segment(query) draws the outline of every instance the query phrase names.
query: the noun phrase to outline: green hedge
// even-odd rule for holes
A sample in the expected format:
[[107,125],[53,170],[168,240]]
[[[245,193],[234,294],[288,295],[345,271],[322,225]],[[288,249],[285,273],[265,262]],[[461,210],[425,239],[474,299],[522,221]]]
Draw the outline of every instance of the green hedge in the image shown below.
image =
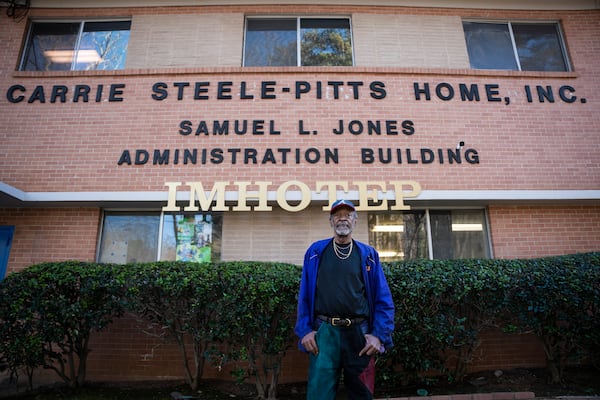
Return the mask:
[[109,265],[100,265],[74,261],[58,263],[44,263],[32,266],[22,272],[11,274],[0,283],[0,363],[4,363],[16,377],[20,369],[26,370],[30,388],[33,369],[40,367],[52,369],[71,387],[77,387],[84,383],[85,377],[90,335],[94,331],[99,331],[110,323],[113,317],[120,316],[124,310],[123,282],[118,280],[118,270]]
[[600,252],[522,260],[457,260],[411,261],[392,263],[385,266],[396,307],[395,347],[385,355],[385,367],[379,375],[380,380],[396,382],[422,381],[432,374],[445,375],[450,380],[462,380],[478,344],[481,331],[489,327],[498,327],[507,332],[533,332],[540,338],[545,350],[548,369],[554,382],[560,382],[566,363],[590,362],[599,367],[600,355]]
[[[293,343],[293,328],[296,305],[296,294],[299,282],[300,268],[290,264],[254,262],[204,263],[206,264],[161,262],[123,266],[123,272],[128,290],[127,298],[131,309],[164,329],[167,334],[177,342],[180,348],[187,380],[192,389],[197,389],[206,361],[220,369],[225,365],[234,366],[241,360],[247,369],[235,369],[240,379],[249,376],[254,378],[259,398],[275,398],[282,358]],[[188,347],[187,338],[191,338],[192,352]]]
[[[260,398],[275,398],[282,357],[297,344],[293,334],[300,267],[288,264],[257,262],[205,263],[163,262],[121,265],[105,265],[72,261],[39,264],[9,276],[0,283],[0,361],[15,374],[41,367],[54,369],[72,388],[84,384],[90,333],[100,330],[125,311],[133,311],[153,323],[164,334],[179,344],[189,386],[197,388],[206,364],[218,368],[230,365],[240,379],[253,377]],[[484,328],[498,327],[508,332],[534,332],[540,338],[546,352],[548,368],[554,381],[560,381],[564,367],[570,362],[598,362],[600,355],[600,252],[524,260],[421,260],[384,264],[396,308],[395,346],[380,357],[378,379],[386,384],[396,385],[425,380],[430,376],[443,375],[454,382],[463,379]]]

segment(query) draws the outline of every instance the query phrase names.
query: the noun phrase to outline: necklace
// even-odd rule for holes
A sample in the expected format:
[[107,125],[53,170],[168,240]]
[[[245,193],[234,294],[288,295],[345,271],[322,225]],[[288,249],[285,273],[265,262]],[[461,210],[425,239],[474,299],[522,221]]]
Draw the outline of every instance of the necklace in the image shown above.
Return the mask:
[[339,259],[343,260],[347,259],[351,255],[353,247],[353,241],[352,241],[347,245],[342,246],[337,244],[334,239],[333,244],[334,252]]

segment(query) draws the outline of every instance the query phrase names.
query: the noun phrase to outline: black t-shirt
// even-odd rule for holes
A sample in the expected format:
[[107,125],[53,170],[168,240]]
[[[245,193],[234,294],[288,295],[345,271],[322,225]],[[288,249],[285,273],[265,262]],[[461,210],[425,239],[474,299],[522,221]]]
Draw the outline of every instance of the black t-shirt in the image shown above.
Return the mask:
[[317,315],[323,315],[331,317],[368,317],[369,312],[361,266],[360,252],[354,244],[350,256],[346,259],[341,259],[334,253],[332,241],[325,249],[320,262],[317,280],[315,310]]

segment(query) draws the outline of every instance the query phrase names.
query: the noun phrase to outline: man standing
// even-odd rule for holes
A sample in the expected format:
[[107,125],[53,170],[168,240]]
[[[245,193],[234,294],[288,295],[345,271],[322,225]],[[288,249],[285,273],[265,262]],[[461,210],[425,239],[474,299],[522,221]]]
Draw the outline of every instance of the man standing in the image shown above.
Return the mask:
[[337,200],[332,204],[329,221],[334,233],[333,238],[317,241],[310,246],[305,255],[299,294],[295,333],[300,338],[299,349],[309,353],[310,361],[307,394],[307,400],[335,399],[340,378],[343,371],[344,383],[349,399],[373,399],[375,372],[374,356],[392,345],[391,334],[394,327],[394,307],[390,291],[379,261],[379,255],[373,247],[352,239],[352,232],[356,225],[357,216],[354,204],[347,200]]

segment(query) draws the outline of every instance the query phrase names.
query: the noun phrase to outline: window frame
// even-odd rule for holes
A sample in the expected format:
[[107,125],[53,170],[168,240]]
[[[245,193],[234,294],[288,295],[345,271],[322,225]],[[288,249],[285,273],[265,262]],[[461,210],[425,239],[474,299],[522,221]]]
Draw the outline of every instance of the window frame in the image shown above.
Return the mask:
[[[127,22],[130,24],[129,33],[131,32],[132,17],[122,17],[100,18],[67,18],[63,19],[53,18],[49,18],[31,19],[28,23],[26,36],[22,46],[18,66],[18,71],[41,72],[49,72],[45,70],[28,70],[24,69],[26,65],[29,48],[33,39],[33,32],[35,24],[79,24],[79,26],[73,50],[74,54],[69,71],[88,71],[86,70],[73,69],[77,64],[77,54],[80,50],[80,46],[86,23],[112,23]],[[125,69],[125,64],[122,69],[112,69],[109,71],[121,71]]]
[[[246,15],[244,22],[244,28],[242,52],[242,67],[246,67],[246,51],[248,27],[248,20],[267,20],[290,19],[296,19],[296,63],[295,67],[305,67],[302,65],[301,48],[302,41],[301,22],[304,19],[341,20],[346,20],[348,23],[349,34],[351,45],[351,65],[345,66],[346,67],[355,67],[355,54],[353,28],[351,16],[329,15]],[[294,67],[294,65],[288,65],[282,67]],[[260,66],[248,66],[251,67],[262,67]],[[263,68],[269,66],[262,66]]]
[[[458,211],[481,211],[483,215],[482,221],[483,223],[483,234],[485,241],[486,251],[490,259],[494,258],[491,236],[488,211],[486,207],[471,207],[467,206],[463,207],[449,207],[438,206],[422,208],[414,207],[407,213],[424,212],[425,220],[424,226],[427,244],[427,259],[432,260],[436,259],[433,241],[431,216],[430,211],[443,211],[447,212]],[[381,212],[371,212],[367,214],[367,222],[369,219],[369,215],[401,214],[405,213],[401,211],[389,212],[391,211],[383,211]],[[375,248],[376,244],[371,242],[369,237],[369,244]],[[371,227],[368,222],[367,223],[367,228],[371,233]]]
[[[158,217],[158,226],[156,227],[157,235],[155,245],[157,250],[153,255],[153,262],[167,261],[169,260],[162,260],[163,254],[163,236],[165,220],[165,215],[185,215],[189,216],[198,214],[209,215],[218,222],[219,232],[212,231],[213,236],[212,240],[214,244],[218,240],[217,251],[211,255],[216,258],[212,262],[217,262],[222,260],[222,247],[223,213],[210,211],[194,212],[181,211],[179,212],[166,212],[162,210],[152,208],[146,209],[132,209],[108,208],[102,210],[96,247],[96,262],[101,262],[103,243],[105,231],[105,222],[107,216],[139,216]],[[214,237],[218,235],[218,239]]]
[[[513,24],[518,25],[550,25],[555,27],[561,52],[565,66],[565,71],[553,71],[556,72],[572,72],[572,66],[568,52],[563,30],[559,20],[548,20],[544,21],[536,20],[511,20],[475,19],[467,18],[462,20],[463,34],[465,34],[464,29],[464,24],[467,23],[492,24],[503,24],[507,25],[515,61],[518,68],[516,71],[525,72],[548,72],[550,71],[538,70],[523,70],[522,68],[514,33],[513,28]],[[490,71],[495,70],[506,70],[504,69],[481,69],[471,67],[471,69],[484,70]],[[465,36],[465,45],[468,56],[469,49],[467,41]],[[471,62],[469,56],[469,63]]]

